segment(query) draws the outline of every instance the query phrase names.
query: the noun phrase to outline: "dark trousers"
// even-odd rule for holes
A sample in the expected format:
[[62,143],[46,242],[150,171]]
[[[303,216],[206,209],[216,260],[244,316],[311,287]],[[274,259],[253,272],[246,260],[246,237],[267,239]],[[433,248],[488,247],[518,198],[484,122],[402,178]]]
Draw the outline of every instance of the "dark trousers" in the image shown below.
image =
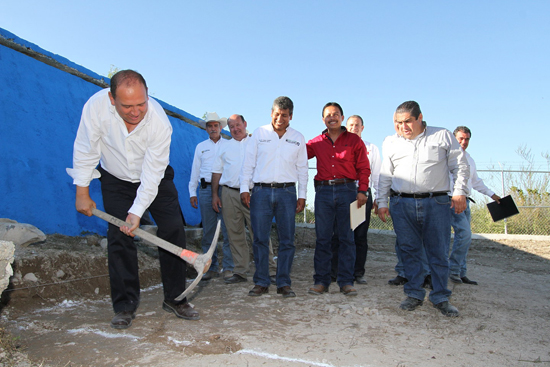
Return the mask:
[[[367,201],[365,205],[366,211],[365,221],[358,226],[354,231],[354,238],[356,249],[356,258],[354,270],[354,277],[363,277],[365,273],[365,266],[367,258],[368,244],[367,236],[370,223],[371,212],[373,205],[372,195],[369,188]],[[331,276],[336,279],[338,272],[338,255],[339,243],[337,233],[335,230],[332,239],[332,263]]]
[[[139,304],[140,294],[140,289],[137,248],[132,237],[124,235],[116,226],[109,224],[107,236],[108,242],[108,265],[110,280],[112,302],[115,313],[136,310]],[[178,193],[173,182],[174,170],[169,165],[159,186],[158,194],[148,209],[158,227],[157,236],[182,248],[186,248],[186,241],[183,217],[178,199]],[[101,187],[105,211],[121,220],[125,220],[136,196],[139,183],[132,183],[118,179],[100,167],[101,177]],[[186,262],[177,256],[159,247],[159,256],[161,275],[164,291],[164,300],[171,302],[185,290],[186,278]]]

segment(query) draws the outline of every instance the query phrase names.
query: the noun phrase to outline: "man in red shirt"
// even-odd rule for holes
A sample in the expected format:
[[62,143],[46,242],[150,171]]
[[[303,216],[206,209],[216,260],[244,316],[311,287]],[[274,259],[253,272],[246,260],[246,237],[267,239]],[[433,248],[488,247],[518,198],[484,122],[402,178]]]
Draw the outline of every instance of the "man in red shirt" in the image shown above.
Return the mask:
[[[322,118],[327,128],[321,134],[307,143],[308,160],[316,156],[317,166],[317,174],[314,181],[316,194],[315,198],[316,246],[314,258],[314,286],[307,292],[313,294],[321,294],[328,291],[331,280],[331,241],[334,231],[338,230],[338,237],[340,241],[337,283],[340,287],[340,291],[346,295],[358,295],[354,285],[354,269],[356,254],[353,232],[350,223],[350,205],[355,199],[359,208],[367,202],[367,192],[369,184],[370,168],[365,145],[361,139],[356,135],[347,131],[345,127],[341,126],[344,119],[343,111],[340,105],[334,102],[329,102],[323,107]],[[359,188],[355,182],[359,180]]]

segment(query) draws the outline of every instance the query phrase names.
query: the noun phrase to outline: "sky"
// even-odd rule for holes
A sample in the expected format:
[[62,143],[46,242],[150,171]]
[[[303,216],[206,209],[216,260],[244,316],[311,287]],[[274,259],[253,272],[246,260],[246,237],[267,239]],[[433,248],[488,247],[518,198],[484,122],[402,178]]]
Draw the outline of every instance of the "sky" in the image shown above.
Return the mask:
[[366,123],[363,137],[381,148],[382,140],[393,133],[392,117],[397,105],[408,100],[418,101],[427,124],[452,129],[463,124],[473,130],[469,151],[476,161],[478,169],[499,168],[519,169],[524,161],[516,152],[520,146],[531,150],[537,169],[550,170],[542,154],[550,151],[544,131],[550,125],[541,120],[549,112],[550,52],[550,1],[338,1],[164,1],[57,1],[3,1],[0,10],[0,27],[53,53],[58,54],[101,75],[107,75],[111,67],[137,70],[145,76],[151,95],[199,117],[208,111],[227,117],[236,113],[244,115],[250,131],[269,123],[272,101],[283,94],[293,100],[295,107],[291,126],[301,132],[307,141],[320,134],[325,127],[321,119],[322,106],[331,101],[340,103],[346,116],[361,115]]

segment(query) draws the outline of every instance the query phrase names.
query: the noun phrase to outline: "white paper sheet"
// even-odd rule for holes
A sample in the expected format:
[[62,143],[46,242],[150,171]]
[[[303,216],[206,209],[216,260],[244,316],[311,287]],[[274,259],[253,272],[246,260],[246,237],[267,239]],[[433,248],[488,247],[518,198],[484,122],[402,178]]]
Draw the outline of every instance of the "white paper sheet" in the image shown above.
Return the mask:
[[362,223],[366,220],[366,214],[365,207],[364,205],[358,209],[357,204],[357,200],[350,204],[350,217],[351,229],[354,230]]

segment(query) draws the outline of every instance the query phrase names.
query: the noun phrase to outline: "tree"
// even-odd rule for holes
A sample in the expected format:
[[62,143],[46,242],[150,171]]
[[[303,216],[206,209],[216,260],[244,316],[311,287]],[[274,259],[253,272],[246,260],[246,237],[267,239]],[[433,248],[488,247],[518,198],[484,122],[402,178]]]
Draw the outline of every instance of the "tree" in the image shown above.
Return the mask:
[[115,67],[112,63],[109,70],[107,77],[108,75],[108,78],[112,78],[113,75],[117,73],[117,72],[121,70],[117,67]]
[[[541,171],[540,164],[535,163],[535,156],[527,146],[523,145],[517,148],[516,153],[523,159],[519,170],[507,170],[505,166],[500,170],[495,169],[492,181],[504,181],[504,194],[511,195],[521,214],[506,219],[507,233],[514,234],[550,235],[548,224],[550,217],[550,175],[550,154],[546,152],[540,155],[545,161],[547,171]],[[485,197],[475,205],[471,205],[472,231],[479,233],[503,233],[504,222],[493,223],[485,206],[487,202]],[[502,171],[502,178],[497,178],[498,171]]]

